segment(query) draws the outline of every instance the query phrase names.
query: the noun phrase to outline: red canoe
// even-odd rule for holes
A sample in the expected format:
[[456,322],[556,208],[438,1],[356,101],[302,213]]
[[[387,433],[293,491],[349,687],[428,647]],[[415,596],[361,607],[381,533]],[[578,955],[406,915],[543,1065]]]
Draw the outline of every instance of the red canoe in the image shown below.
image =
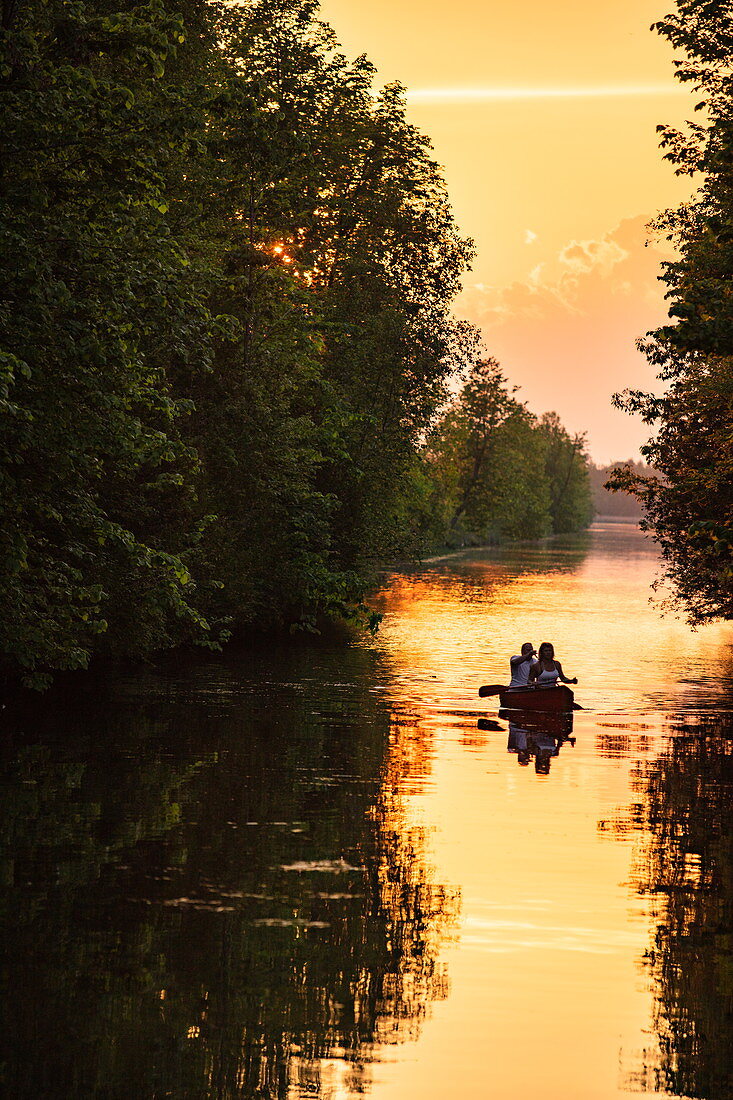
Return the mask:
[[569,712],[573,711],[574,694],[565,684],[550,687],[516,688],[507,688],[499,694],[501,708],[553,712]]

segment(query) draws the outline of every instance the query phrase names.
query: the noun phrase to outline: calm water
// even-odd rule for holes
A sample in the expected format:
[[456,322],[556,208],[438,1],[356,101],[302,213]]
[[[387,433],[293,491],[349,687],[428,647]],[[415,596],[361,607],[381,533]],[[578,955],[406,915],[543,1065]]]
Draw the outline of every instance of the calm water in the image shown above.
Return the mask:
[[[95,677],[5,710],[0,821],[3,1016],[0,1034],[0,1090],[21,1098],[350,1098],[429,1100],[454,1096],[500,1100],[599,1100],[636,1093],[718,1099],[733,1096],[733,630],[719,625],[693,633],[680,621],[661,618],[647,600],[657,558],[634,527],[598,524],[589,535],[543,545],[453,556],[389,577],[376,599],[386,618],[378,638],[345,643],[303,641],[262,652],[232,649],[221,657],[175,658],[127,676]],[[477,700],[479,684],[504,680],[509,656],[526,640],[553,640],[583,706],[570,730],[509,729],[494,700]]]

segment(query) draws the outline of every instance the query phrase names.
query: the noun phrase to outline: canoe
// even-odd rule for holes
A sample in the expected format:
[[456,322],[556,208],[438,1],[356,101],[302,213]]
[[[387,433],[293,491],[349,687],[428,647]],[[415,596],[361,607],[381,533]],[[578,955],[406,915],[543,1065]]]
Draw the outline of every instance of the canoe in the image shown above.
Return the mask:
[[516,688],[508,688],[500,693],[500,707],[507,709],[519,709],[531,711],[562,712],[573,711],[574,693],[564,684],[550,687]]

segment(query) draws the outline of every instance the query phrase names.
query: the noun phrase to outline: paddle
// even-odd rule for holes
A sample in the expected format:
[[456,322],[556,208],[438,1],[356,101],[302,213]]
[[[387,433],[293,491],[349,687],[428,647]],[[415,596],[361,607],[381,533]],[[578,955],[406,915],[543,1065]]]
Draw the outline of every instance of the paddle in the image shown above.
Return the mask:
[[[507,685],[484,685],[479,688],[478,695],[482,698],[510,690]],[[532,690],[542,691],[552,689],[558,685],[552,684],[541,684]],[[530,685],[526,686],[529,690]]]

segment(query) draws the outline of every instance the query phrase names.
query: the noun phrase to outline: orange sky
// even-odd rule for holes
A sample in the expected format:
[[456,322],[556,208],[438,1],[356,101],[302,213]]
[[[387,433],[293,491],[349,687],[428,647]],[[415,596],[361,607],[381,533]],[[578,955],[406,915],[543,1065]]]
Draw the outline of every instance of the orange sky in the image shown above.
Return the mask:
[[692,99],[674,84],[671,49],[648,27],[671,7],[669,0],[618,0],[593,7],[584,0],[526,0],[522,5],[469,0],[322,0],[322,16],[332,25],[349,56],[365,53],[377,66],[381,83],[398,79],[408,88],[410,118],[432,138],[461,230],[475,240],[479,252],[455,311],[481,325],[489,348],[535,412],[556,409],[570,431],[588,431],[591,454],[598,461],[629,457],[648,435],[643,424],[610,408],[610,394],[626,386],[653,387],[654,373],[635,349],[634,340],[666,317],[661,287],[656,280],[661,253],[645,245],[647,221],[659,210],[683,199],[690,189],[660,157],[655,130],[657,123],[679,124],[691,114]]

